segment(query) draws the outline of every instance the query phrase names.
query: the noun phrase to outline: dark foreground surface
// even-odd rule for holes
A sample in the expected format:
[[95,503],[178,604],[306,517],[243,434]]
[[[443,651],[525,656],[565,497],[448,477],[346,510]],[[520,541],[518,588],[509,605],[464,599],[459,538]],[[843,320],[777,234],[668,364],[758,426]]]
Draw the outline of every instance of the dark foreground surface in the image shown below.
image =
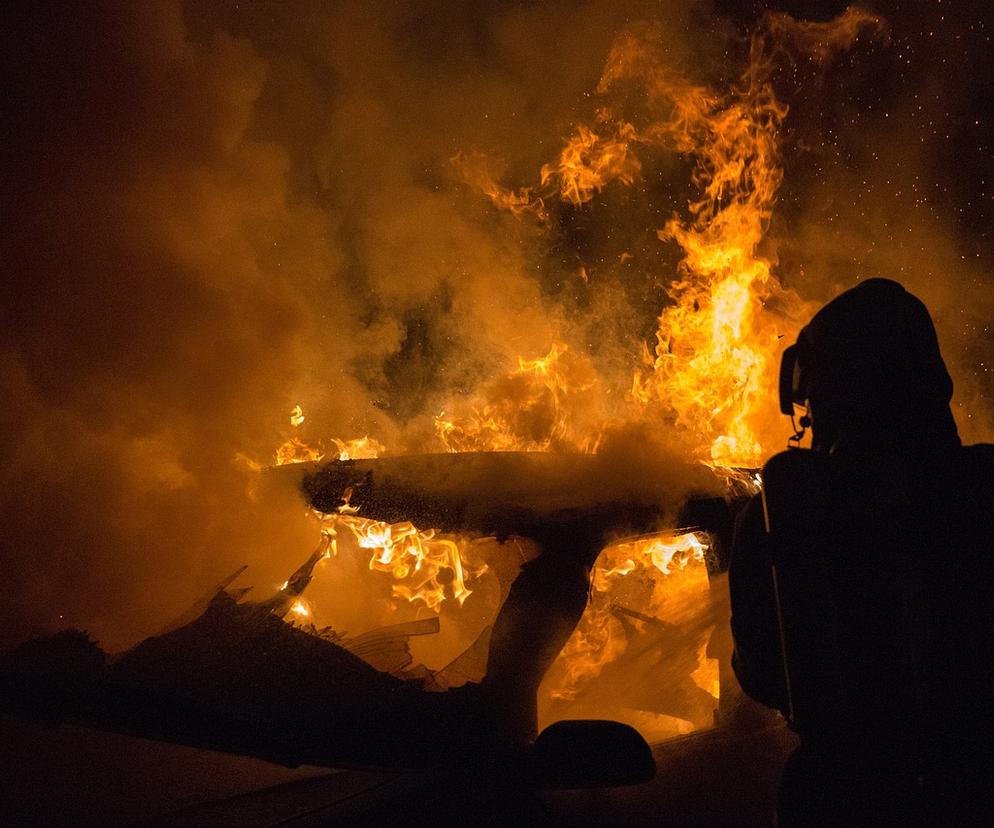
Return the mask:
[[5,825],[69,825],[262,826],[512,824],[589,825],[771,825],[780,767],[794,744],[788,731],[778,726],[743,732],[718,729],[653,746],[659,772],[651,783],[615,789],[533,792],[493,773],[483,779],[469,771],[402,773],[300,767],[292,769],[256,760],[69,726],[48,726],[17,716],[1,715],[0,724],[0,811]]

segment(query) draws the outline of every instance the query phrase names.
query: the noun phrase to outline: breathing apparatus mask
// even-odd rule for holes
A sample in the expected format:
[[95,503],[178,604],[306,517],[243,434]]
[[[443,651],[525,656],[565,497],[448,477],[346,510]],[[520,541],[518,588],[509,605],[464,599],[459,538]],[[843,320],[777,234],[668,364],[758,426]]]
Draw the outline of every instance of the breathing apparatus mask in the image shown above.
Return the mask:
[[[779,403],[781,412],[790,417],[794,433],[788,440],[788,446],[797,448],[811,424],[810,409],[810,376],[813,359],[813,352],[800,337],[797,342],[785,349],[781,359],[779,379]],[[803,407],[805,412],[798,421],[795,421],[795,406]]]

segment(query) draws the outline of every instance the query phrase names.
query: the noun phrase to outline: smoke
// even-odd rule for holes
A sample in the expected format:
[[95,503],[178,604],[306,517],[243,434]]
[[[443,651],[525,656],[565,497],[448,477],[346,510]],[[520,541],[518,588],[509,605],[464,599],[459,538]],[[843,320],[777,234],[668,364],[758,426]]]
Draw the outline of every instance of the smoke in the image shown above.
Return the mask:
[[[719,83],[737,76],[745,48],[741,21],[724,18],[720,3],[467,3],[93,3],[70,13],[58,4],[24,4],[7,12],[2,53],[4,123],[10,126],[4,152],[0,390],[4,397],[0,489],[6,584],[0,643],[67,625],[83,626],[113,650],[153,632],[242,562],[259,592],[278,586],[317,539],[294,493],[259,492],[256,469],[290,433],[288,413],[299,402],[308,416],[299,437],[373,436],[397,451],[434,449],[434,415],[561,339],[609,380],[628,374],[663,305],[681,253],[655,233],[694,193],[688,163],[672,151],[641,159],[641,184],[606,188],[588,207],[556,210],[552,234],[498,210],[461,180],[450,159],[472,151],[503,160],[502,183],[524,186],[598,106],[593,94],[615,35],[633,22],[657,19],[669,63],[698,82]],[[988,386],[994,341],[987,325],[994,298],[986,266],[991,164],[990,62],[972,18],[897,15],[880,3],[893,28],[891,45],[855,55],[810,86],[786,84],[785,180],[768,241],[776,275],[806,298],[821,301],[865,275],[900,278],[934,310],[957,390],[959,424],[970,439],[994,435]],[[955,71],[928,73],[929,60],[954,50],[961,58]]]

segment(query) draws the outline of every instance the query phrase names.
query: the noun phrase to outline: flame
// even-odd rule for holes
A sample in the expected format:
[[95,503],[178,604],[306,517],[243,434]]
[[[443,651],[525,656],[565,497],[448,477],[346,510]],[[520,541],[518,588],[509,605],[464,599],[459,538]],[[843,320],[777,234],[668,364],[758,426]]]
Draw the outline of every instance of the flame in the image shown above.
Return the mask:
[[878,35],[884,26],[879,18],[852,7],[829,23],[801,23],[784,14],[769,15],[751,37],[749,63],[731,92],[724,95],[674,77],[653,58],[646,62],[645,40],[624,38],[614,45],[598,89],[604,92],[623,79],[643,79],[651,102],[671,115],[646,127],[646,138],[690,155],[695,161],[694,180],[702,194],[689,205],[690,219],[671,218],[659,232],[661,240],[674,240],[684,252],[679,277],[669,292],[673,303],[661,311],[651,374],[634,380],[633,395],[643,402],[658,401],[675,411],[678,422],[701,440],[701,454],[714,465],[726,467],[757,467],[770,450],[762,441],[763,425],[776,395],[774,368],[782,346],[794,339],[805,304],[773,277],[770,260],[757,252],[769,225],[783,175],[779,148],[781,127],[789,109],[777,99],[772,82],[777,57],[784,57],[786,45],[820,64],[851,45],[864,29]]
[[611,181],[617,180],[626,185],[632,185],[641,173],[641,164],[630,148],[630,144],[635,138],[635,129],[630,123],[621,122],[614,127],[614,137],[602,138],[586,125],[579,126],[576,133],[567,143],[555,164],[546,164],[541,168],[540,177],[542,185],[558,182],[559,195],[562,200],[575,205],[583,204],[589,201]]
[[[572,700],[611,662],[623,656],[628,646],[624,628],[615,615],[615,609],[633,600],[639,603],[639,610],[629,613],[649,621],[673,621],[673,611],[666,608],[676,606],[677,620],[684,620],[686,614],[699,608],[709,589],[706,565],[709,543],[705,534],[693,532],[683,533],[670,532],[608,546],[599,557],[593,571],[590,603],[578,626],[559,656],[560,679],[550,691],[554,699]],[[716,697],[717,669],[699,645],[697,650],[698,666],[695,674],[698,685]],[[665,617],[655,618],[656,611],[661,611]]]
[[325,457],[324,452],[321,448],[309,446],[297,437],[291,437],[278,448],[275,455],[275,465],[319,461]]
[[554,195],[577,206],[589,201],[609,183],[616,180],[625,185],[634,184],[641,172],[641,163],[631,150],[630,143],[636,137],[634,127],[629,123],[606,124],[606,129],[614,134],[603,136],[586,125],[580,125],[561,151],[556,162],[543,165],[540,171],[540,187],[536,190],[527,186],[515,190],[498,185],[494,169],[494,160],[480,153],[459,153],[449,161],[464,181],[488,197],[495,206],[519,218],[529,216],[544,222],[550,218],[544,200]]
[[337,532],[343,528],[348,530],[360,548],[370,550],[369,570],[390,574],[394,580],[391,594],[410,603],[421,602],[432,611],[439,612],[443,602],[451,596],[461,606],[472,592],[466,585],[466,580],[479,577],[487,570],[486,565],[473,565],[466,562],[471,560],[469,540],[440,535],[433,529],[420,531],[409,522],[392,524],[360,517],[345,503],[343,512],[319,515],[320,530],[337,554]]
[[[554,195],[579,208],[612,181],[631,186],[642,172],[635,148],[654,147],[684,154],[694,162],[693,183],[699,191],[688,206],[688,217],[673,216],[658,232],[660,239],[677,243],[684,255],[669,292],[671,302],[660,313],[654,348],[645,350],[647,367],[634,373],[630,398],[646,410],[669,414],[687,434],[693,451],[707,464],[727,469],[758,466],[769,452],[771,436],[782,439],[768,401],[775,398],[773,368],[783,345],[790,341],[811,308],[774,278],[770,260],[760,252],[783,176],[779,136],[788,109],[776,96],[771,80],[778,60],[789,61],[802,54],[812,64],[821,64],[851,45],[864,30],[879,35],[884,28],[881,19],[853,7],[833,22],[801,23],[784,14],[768,14],[751,36],[748,65],[728,92],[689,82],[669,66],[659,24],[634,26],[615,40],[596,92],[606,97],[618,87],[634,85],[641,93],[647,122],[637,126],[607,105],[596,112],[596,128],[580,124],[555,161],[539,171],[543,203]],[[492,407],[475,412],[467,442],[507,428]],[[447,419],[439,426],[445,443],[456,430]],[[497,198],[490,194],[496,206],[512,209],[505,198]]]
[[532,359],[518,358],[518,366],[486,390],[482,398],[469,406],[469,410],[458,415],[441,412],[435,418],[436,435],[447,451],[536,451],[567,450],[594,453],[602,437],[602,423],[594,423],[590,428],[579,425],[586,418],[581,412],[593,409],[592,398],[598,390],[598,380],[588,363],[562,342],[554,342],[546,355]]
[[[321,461],[326,454],[321,446],[315,447],[307,444],[297,436],[291,436],[277,448],[274,459],[276,466],[294,463]],[[296,404],[289,414],[289,420],[291,428],[298,428],[306,420],[301,404]]]
[[332,438],[338,450],[338,460],[363,459],[374,459],[380,456],[385,450],[385,446],[375,439],[368,436],[347,440]]
[[[487,569],[486,565],[471,563],[470,540],[439,535],[433,528],[421,532],[409,522],[391,524],[357,516],[358,508],[350,504],[351,490],[346,490],[338,510],[331,514],[317,513],[321,534],[327,541],[326,558],[338,555],[338,530],[346,528],[361,549],[370,550],[369,569],[393,576],[392,595],[411,603],[420,602],[437,613],[447,598],[454,598],[461,607],[471,592],[465,580],[480,577]],[[348,440],[333,438],[339,461],[377,458],[385,447],[372,437],[364,436]],[[277,450],[277,465],[323,459],[325,451],[307,446],[294,437]],[[298,614],[304,614],[295,605],[291,609]]]
[[298,597],[290,608],[290,612],[301,618],[309,618],[311,615],[311,611],[307,602],[302,598]]
[[[292,436],[278,447],[275,456],[275,466],[293,463],[314,462],[325,459],[327,453],[323,444],[311,445],[296,436]],[[367,459],[377,458],[386,448],[377,440],[368,436],[346,440],[332,438],[338,460]],[[290,425],[295,428],[300,426],[306,420],[302,408],[298,403],[290,413]]]
[[[783,173],[779,158],[779,131],[787,110],[774,96],[768,73],[751,64],[737,90],[724,97],[656,71],[647,85],[658,107],[670,106],[671,116],[648,127],[648,134],[692,156],[696,162],[694,179],[703,192],[689,207],[690,220],[672,217],[658,234],[662,240],[675,240],[684,252],[679,278],[670,291],[672,302],[660,315],[651,372],[636,375],[632,394],[643,403],[660,402],[675,412],[677,421],[699,439],[701,456],[717,466],[759,466],[765,452],[754,419],[773,397],[773,364],[780,338],[793,332],[792,320],[766,313],[766,304],[782,290],[772,276],[769,261],[757,252],[769,223]],[[600,85],[603,89],[646,68],[635,63],[630,51],[642,52],[642,44],[624,40],[615,47]]]
[[516,191],[503,187],[496,182],[492,159],[481,153],[460,153],[449,160],[451,165],[464,181],[484,194],[500,209],[508,211],[517,218],[531,217],[542,222],[547,220],[548,216],[543,199],[539,196],[533,195],[531,188],[525,187]]
[[[555,200],[580,211],[609,185],[632,186],[642,178],[641,152],[652,150],[681,154],[691,162],[693,194],[683,215],[672,215],[658,231],[659,240],[677,245],[683,255],[659,315],[654,341],[632,355],[630,392],[607,386],[583,351],[556,340],[544,356],[517,359],[517,366],[485,384],[470,400],[449,405],[435,417],[435,435],[446,451],[597,451],[608,420],[605,400],[612,400],[611,417],[625,421],[665,418],[677,424],[696,459],[746,484],[759,483],[740,469],[757,467],[782,435],[775,409],[774,364],[811,308],[778,281],[764,243],[783,177],[781,133],[788,110],[775,93],[772,78],[778,61],[823,64],[866,31],[881,33],[881,19],[852,8],[832,23],[800,23],[783,14],[768,14],[750,37],[748,64],[728,90],[689,81],[670,65],[659,25],[633,26],[614,41],[596,91],[604,100],[591,125],[579,124],[554,160],[540,167],[538,184],[515,189],[499,184],[505,168],[481,153],[460,153],[450,160],[453,170],[504,212],[551,228]],[[572,700],[612,662],[625,655],[633,628],[672,623],[687,628],[694,667],[688,679],[712,696],[719,694],[716,662],[707,657],[707,637],[714,623],[708,614],[707,537],[696,533],[674,532],[613,545],[604,550],[593,569],[590,605],[557,661],[554,698]],[[451,598],[461,607],[471,593],[469,583],[487,568],[472,565],[471,543],[405,523],[389,524],[360,517],[346,496],[337,513],[318,517],[331,554],[337,554],[337,533],[344,529],[360,549],[369,550],[369,569],[390,576],[393,597],[437,611]],[[370,437],[333,441],[339,460],[379,456],[385,447]],[[291,436],[277,451],[276,464],[323,459],[325,451]],[[611,103],[611,95],[626,89],[637,92],[638,118]],[[299,404],[290,415],[294,429],[305,421]],[[588,285],[591,275],[581,263],[578,283]]]

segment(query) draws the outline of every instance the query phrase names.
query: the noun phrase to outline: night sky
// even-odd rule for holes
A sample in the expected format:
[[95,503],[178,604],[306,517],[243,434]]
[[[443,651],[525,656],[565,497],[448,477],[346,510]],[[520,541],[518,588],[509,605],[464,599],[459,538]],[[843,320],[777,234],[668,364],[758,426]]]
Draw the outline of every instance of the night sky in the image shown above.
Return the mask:
[[[256,469],[287,435],[289,409],[303,402],[313,434],[376,437],[394,448],[424,450],[432,412],[524,355],[539,355],[563,332],[586,344],[604,371],[650,335],[679,254],[654,233],[692,194],[689,166],[674,155],[645,159],[646,179],[629,192],[608,188],[589,210],[558,209],[555,233],[539,236],[496,210],[453,173],[449,158],[476,150],[503,160],[506,185],[525,186],[596,107],[593,92],[614,36],[635,21],[661,20],[675,67],[718,88],[741,72],[746,32],[767,8],[824,21],[844,10],[843,3],[622,2],[248,2],[6,3],[2,15],[2,240],[0,501],[6,580],[0,643],[72,624],[84,626],[113,650],[149,634],[236,566],[247,562],[260,591],[280,582],[315,540],[298,503],[259,493]],[[991,245],[994,203],[994,6],[986,2],[879,2],[863,4],[888,22],[886,40],[862,39],[823,73],[788,66],[776,78],[777,91],[790,108],[782,137],[784,180],[765,252],[783,283],[818,303],[867,276],[900,279],[932,308],[957,390],[953,405],[965,441],[994,440],[994,282]]]

